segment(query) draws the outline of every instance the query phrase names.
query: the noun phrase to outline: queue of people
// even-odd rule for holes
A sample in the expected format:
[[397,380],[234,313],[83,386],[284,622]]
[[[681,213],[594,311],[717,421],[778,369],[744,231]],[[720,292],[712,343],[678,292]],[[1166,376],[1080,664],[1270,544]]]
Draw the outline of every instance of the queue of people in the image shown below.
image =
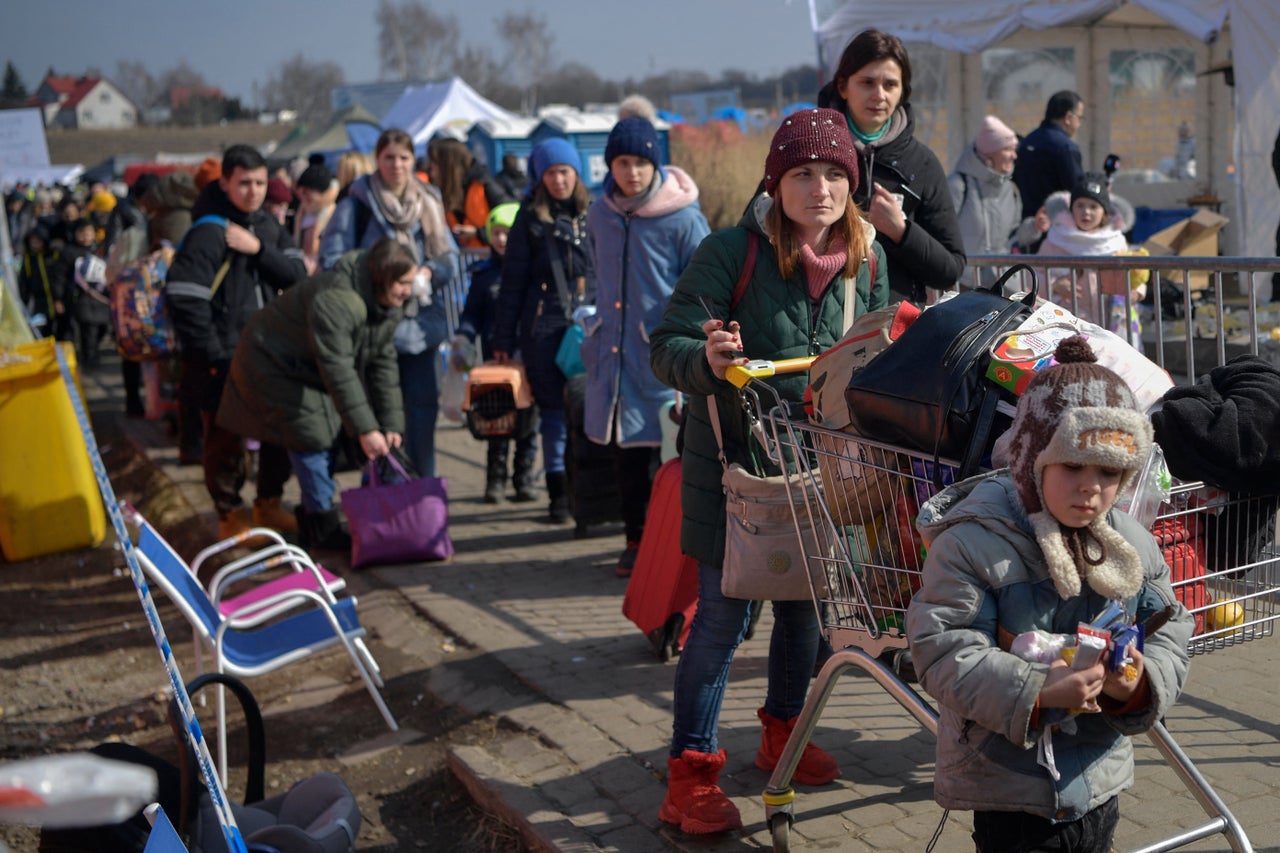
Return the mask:
[[[565,139],[544,140],[530,152],[528,182],[517,199],[454,139],[429,145],[426,181],[417,174],[413,139],[399,128],[381,133],[371,163],[345,158],[335,174],[319,164],[273,178],[256,149],[232,145],[204,189],[156,182],[139,195],[151,222],[120,220],[118,261],[155,246],[165,217],[186,217],[166,288],[181,350],[183,392],[201,414],[201,464],[225,537],[257,524],[297,532],[306,548],[349,547],[336,497],[335,459],[343,433],[371,460],[403,447],[418,475],[434,476],[441,345],[449,338],[443,294],[459,270],[459,247],[490,250],[488,262],[476,270],[451,350],[459,368],[478,344],[485,359],[524,364],[537,406],[538,434],[518,437],[510,473],[508,440],[488,443],[484,501],[534,502],[538,443],[551,524],[570,519],[563,345],[580,323],[586,384],[583,437],[611,451],[622,510],[624,546],[613,571],[625,579],[635,570],[668,402],[683,401],[681,551],[697,560],[699,606],[675,673],[672,731],[661,820],[693,835],[738,829],[742,818],[718,784],[726,759],[717,726],[734,653],[749,631],[753,603],[722,593],[726,512],[722,471],[735,461],[763,475],[781,473],[757,455],[726,369],[752,360],[814,356],[838,342],[850,320],[900,299],[924,304],[961,281],[988,284],[994,272],[966,269],[966,255],[1033,249],[1053,254],[1109,254],[1124,250],[1104,176],[1082,171],[1074,135],[1083,120],[1084,101],[1069,91],[1051,97],[1042,126],[1023,139],[996,116],[986,116],[950,176],[915,134],[910,57],[898,37],[870,29],[852,39],[813,108],[782,117],[760,168],[762,184],[737,226],[710,233],[693,176],[663,158],[657,132],[643,109],[629,110],[607,137],[603,192],[592,200],[579,151]],[[974,810],[977,850],[1006,850],[1018,832],[1032,831],[1039,849],[1108,850],[1118,817],[1116,795],[1132,778],[1126,738],[1164,715],[1185,682],[1189,614],[1177,604],[1151,534],[1108,514],[1119,490],[1138,471],[1151,429],[1116,375],[1096,365],[1083,341],[1066,347],[1021,397],[1011,434],[1007,477],[957,484],[925,508],[931,537],[922,594],[909,610],[907,628],[921,682],[943,707],[937,795],[943,805]],[[9,222],[23,231],[22,296],[56,336],[76,325],[89,364],[102,330],[95,308],[107,277],[83,259],[100,256],[98,228],[72,203],[38,217],[9,203]],[[1123,599],[1139,617],[1172,607],[1169,628],[1122,673],[1020,661],[1003,634],[1080,621],[1108,598]],[[773,770],[802,711],[822,641],[813,601],[775,601],[756,767]],[[1054,730],[1058,776],[1043,775],[1026,752],[1062,709],[1094,706],[1101,715],[1073,732]],[[793,775],[800,785],[827,785],[842,773],[834,757],[810,742]],[[1096,304],[1095,280],[1055,275],[1054,299]],[[244,504],[245,440],[260,443],[256,501]],[[766,379],[789,402],[804,399],[804,376]],[[292,515],[279,502],[289,475],[299,482],[302,504]],[[1129,443],[1082,441],[1089,429],[1124,435]],[[1068,194],[1066,211],[1054,218],[1046,211],[1055,192]],[[105,199],[89,197],[92,214],[111,213]]]

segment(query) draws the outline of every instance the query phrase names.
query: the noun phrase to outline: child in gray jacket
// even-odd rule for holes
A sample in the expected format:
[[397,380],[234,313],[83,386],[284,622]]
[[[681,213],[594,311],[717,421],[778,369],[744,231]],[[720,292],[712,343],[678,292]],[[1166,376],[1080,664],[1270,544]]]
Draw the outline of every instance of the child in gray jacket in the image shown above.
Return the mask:
[[[929,547],[922,587],[908,607],[907,628],[913,661],[923,687],[940,704],[935,799],[946,808],[973,810],[976,851],[1109,851],[1119,817],[1118,794],[1133,782],[1133,752],[1129,736],[1145,731],[1170,710],[1185,684],[1193,619],[1173,594],[1166,565],[1151,533],[1111,506],[1151,453],[1152,427],[1119,376],[1098,364],[1086,341],[1078,335],[1059,344],[1055,364],[1038,374],[1022,395],[1007,442],[1009,469],[967,480],[939,493],[923,507],[918,525]],[[1126,621],[1142,623],[1165,610],[1169,621],[1146,637],[1144,650],[1128,649],[1129,664],[1112,671],[1105,659],[1077,669],[1055,654],[1052,663],[1037,662],[1011,650],[1020,636],[1075,635],[1079,624],[1092,622],[1112,602],[1122,603]]]

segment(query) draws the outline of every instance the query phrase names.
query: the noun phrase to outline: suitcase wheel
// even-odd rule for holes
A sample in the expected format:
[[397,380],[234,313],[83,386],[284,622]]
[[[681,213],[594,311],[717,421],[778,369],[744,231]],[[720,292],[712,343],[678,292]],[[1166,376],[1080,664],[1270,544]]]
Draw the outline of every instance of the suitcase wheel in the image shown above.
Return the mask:
[[678,656],[681,650],[679,646],[679,640],[684,624],[684,618],[683,613],[676,613],[671,615],[661,627],[653,632],[650,638],[656,649],[660,661],[667,662],[672,658]]

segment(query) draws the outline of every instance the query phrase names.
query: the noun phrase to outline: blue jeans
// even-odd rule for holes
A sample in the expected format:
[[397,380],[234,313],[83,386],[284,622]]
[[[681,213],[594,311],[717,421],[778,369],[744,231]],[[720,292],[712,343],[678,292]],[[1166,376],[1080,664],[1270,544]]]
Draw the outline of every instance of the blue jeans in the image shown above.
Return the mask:
[[[751,601],[724,597],[721,591],[721,570],[699,561],[699,601],[689,637],[678,663],[675,678],[673,736],[670,755],[678,758],[685,749],[706,753],[716,753],[718,721],[733,657],[749,626]],[[764,712],[787,721],[802,711],[817,655],[820,634],[816,612],[811,600],[772,602],[774,618],[767,669],[768,683]]]
[[288,451],[289,459],[300,487],[302,507],[309,513],[322,513],[332,508],[337,485],[333,477],[334,453],[331,449],[319,451]]
[[437,372],[438,357],[436,348],[430,348],[423,353],[411,355],[402,353],[398,354],[398,361],[406,424],[404,439],[404,450],[419,476],[436,476],[434,433],[439,409],[439,380]]
[[567,429],[564,408],[556,409],[540,409],[539,432],[542,438],[544,469],[547,474],[564,473],[566,468],[565,457],[567,442]]

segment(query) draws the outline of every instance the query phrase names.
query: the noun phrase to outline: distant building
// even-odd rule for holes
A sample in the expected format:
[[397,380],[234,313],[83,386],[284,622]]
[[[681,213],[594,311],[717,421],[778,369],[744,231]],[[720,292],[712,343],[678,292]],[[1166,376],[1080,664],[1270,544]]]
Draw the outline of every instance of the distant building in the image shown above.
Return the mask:
[[134,127],[138,122],[138,110],[135,104],[106,78],[74,77],[49,75],[41,83],[28,105],[41,108],[46,126],[68,129],[112,129]]
[[174,86],[169,89],[166,95],[167,104],[171,111],[176,112],[185,106],[193,98],[198,97],[210,100],[225,100],[224,92],[218,87],[212,86],[196,85],[198,86]]

